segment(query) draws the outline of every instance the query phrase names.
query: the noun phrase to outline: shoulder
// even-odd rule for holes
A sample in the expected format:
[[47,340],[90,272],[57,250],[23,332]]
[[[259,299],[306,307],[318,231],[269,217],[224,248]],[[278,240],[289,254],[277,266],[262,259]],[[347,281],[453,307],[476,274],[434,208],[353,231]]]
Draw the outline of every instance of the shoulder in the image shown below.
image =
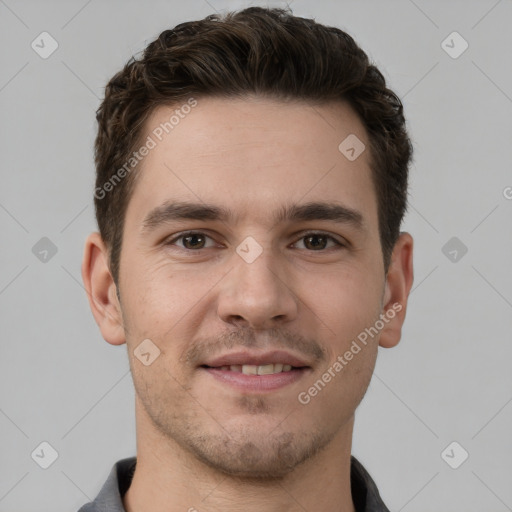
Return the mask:
[[123,459],[116,462],[113,466],[106,480],[95,499],[91,502],[84,504],[77,512],[125,512],[122,501],[122,497],[128,489],[131,483],[135,469],[136,463],[136,456]]

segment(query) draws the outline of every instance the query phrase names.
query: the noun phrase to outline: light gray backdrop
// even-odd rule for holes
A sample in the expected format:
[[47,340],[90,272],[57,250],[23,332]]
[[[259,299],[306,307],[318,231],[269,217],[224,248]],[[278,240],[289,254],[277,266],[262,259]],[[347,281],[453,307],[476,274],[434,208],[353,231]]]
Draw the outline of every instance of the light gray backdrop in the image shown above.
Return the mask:
[[[511,219],[512,215],[512,0],[434,1],[419,0],[373,1],[293,0],[293,13],[343,28],[353,35],[379,66],[403,100],[416,151],[411,173],[410,209],[403,227],[415,237],[415,281],[401,343],[395,349],[381,349],[371,386],[356,415],[353,452],[371,472],[387,505],[394,511],[497,512],[512,510],[512,271]],[[84,238],[95,226],[92,202],[94,172],[92,147],[95,134],[95,114],[107,80],[134,54],[166,28],[228,8],[270,4],[220,0],[164,1],[46,1],[0,0],[0,41],[1,53],[0,212],[1,242],[0,307],[2,335],[0,365],[0,512],[71,512],[95,497],[116,460],[135,454],[134,394],[125,346],[114,347],[103,341],[89,309],[80,274]]]

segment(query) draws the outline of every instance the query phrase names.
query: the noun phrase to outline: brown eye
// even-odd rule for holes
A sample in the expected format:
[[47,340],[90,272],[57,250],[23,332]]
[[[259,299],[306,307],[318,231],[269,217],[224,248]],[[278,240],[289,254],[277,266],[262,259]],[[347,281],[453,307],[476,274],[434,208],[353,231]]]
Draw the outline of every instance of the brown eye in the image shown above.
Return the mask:
[[193,249],[202,248],[204,244],[204,240],[205,238],[203,235],[199,234],[192,234],[184,236],[183,235],[183,240],[185,248],[189,249]]
[[180,235],[167,242],[167,245],[175,245],[178,240],[183,242],[177,246],[180,248],[191,251],[198,250],[209,247],[212,247],[212,245],[206,246],[207,239],[213,240],[211,238],[203,233],[199,232],[188,232]]
[[321,235],[309,235],[306,237],[304,237],[306,247],[315,250],[321,248],[319,249],[324,249],[327,242],[327,240],[325,236]]
[[331,236],[323,233],[307,233],[299,240],[303,240],[305,248],[312,251],[321,251],[325,249],[329,241],[333,242],[335,246],[343,247],[343,245]]

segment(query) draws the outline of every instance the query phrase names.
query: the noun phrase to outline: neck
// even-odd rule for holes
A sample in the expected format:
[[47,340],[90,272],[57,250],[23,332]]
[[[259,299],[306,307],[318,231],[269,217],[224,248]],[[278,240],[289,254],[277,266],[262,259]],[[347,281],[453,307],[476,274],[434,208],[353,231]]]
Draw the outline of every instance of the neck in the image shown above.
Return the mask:
[[350,463],[353,417],[346,423],[328,446],[286,475],[278,479],[252,479],[229,475],[215,470],[199,460],[190,452],[157,431],[143,414],[137,414],[137,465],[131,485],[123,499],[126,512],[172,512],[176,511],[201,512],[226,512],[243,510],[247,512],[260,512],[264,510],[270,512],[302,512],[306,510],[330,510],[338,512],[355,512],[351,494],[350,475]]

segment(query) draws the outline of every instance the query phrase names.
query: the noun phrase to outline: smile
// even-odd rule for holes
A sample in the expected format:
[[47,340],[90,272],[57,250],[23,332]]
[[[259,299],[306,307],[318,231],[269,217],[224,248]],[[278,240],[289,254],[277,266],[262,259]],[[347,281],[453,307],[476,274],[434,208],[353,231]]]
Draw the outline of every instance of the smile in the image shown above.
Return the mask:
[[198,368],[207,373],[222,385],[226,385],[238,391],[260,393],[265,392],[274,391],[296,382],[312,371],[311,367],[293,367],[290,365],[284,365],[280,363],[275,364],[255,365],[233,365],[217,367],[210,367],[204,365]]
[[[238,365],[226,365],[215,368],[219,369],[219,370],[236,372],[245,374],[246,375],[267,375],[290,371],[295,368],[288,364],[276,363],[270,363],[272,364],[258,365],[252,365],[248,364]],[[214,368],[206,366],[204,367],[210,368]]]

